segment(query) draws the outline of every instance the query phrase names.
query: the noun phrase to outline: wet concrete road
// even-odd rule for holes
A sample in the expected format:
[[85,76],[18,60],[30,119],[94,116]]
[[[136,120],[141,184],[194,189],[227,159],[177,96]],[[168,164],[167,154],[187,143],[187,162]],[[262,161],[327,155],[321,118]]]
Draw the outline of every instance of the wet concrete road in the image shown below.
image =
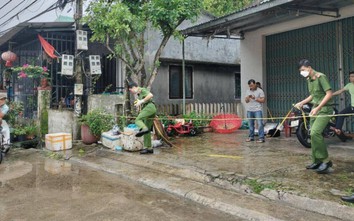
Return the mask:
[[46,156],[40,150],[25,150],[13,149],[0,166],[0,220],[20,220],[26,221],[39,220],[43,221],[48,220],[137,220],[201,220],[205,221],[212,220],[242,220],[189,201],[184,200],[169,194],[162,192],[122,179],[115,175],[89,169],[77,164],[66,161],[59,161]]
[[160,151],[160,153],[153,156],[156,160],[160,160],[174,162],[180,165],[191,166],[216,174],[222,174],[235,173],[249,178],[253,178],[265,183],[273,182],[277,189],[281,189],[310,197],[342,203],[338,196],[354,192],[354,139],[344,143],[339,141],[338,137],[326,138],[325,140],[329,145],[328,149],[330,157],[334,164],[332,173],[325,175],[320,175],[310,170],[306,170],[305,166],[311,163],[311,150],[302,146],[296,138],[295,134],[287,138],[282,133],[281,137],[268,138],[265,143],[245,142],[247,135],[247,130],[239,130],[231,134],[204,133],[194,137],[182,137],[174,139],[175,148],[167,148]]
[[[134,180],[143,180],[154,188],[161,183],[163,191],[166,178],[158,181],[159,176],[153,175],[147,180],[147,173],[140,174],[141,168],[158,171],[169,178],[177,176],[197,181],[206,185],[212,184],[244,194],[253,197],[255,192],[251,187],[258,188],[260,183],[267,188],[255,195],[264,199],[271,199],[286,207],[291,204],[297,212],[293,213],[284,212],[281,208],[276,215],[272,209],[279,207],[272,204],[260,205],[260,201],[251,200],[246,206],[240,198],[232,198],[229,205],[233,205],[238,201],[239,206],[253,210],[262,210],[263,214],[280,217],[284,220],[299,220],[297,214],[301,213],[301,220],[352,220],[354,209],[353,205],[342,203],[339,196],[354,191],[354,141],[342,143],[335,138],[325,140],[330,143],[329,152],[334,164],[334,170],[329,175],[320,175],[304,168],[310,161],[310,150],[301,146],[294,136],[289,138],[282,137],[270,138],[264,143],[246,143],[247,131],[238,131],[232,134],[205,133],[194,137],[180,137],[173,140],[175,147],[156,148],[153,155],[146,156],[135,153],[110,151],[100,145],[85,146],[79,142],[75,144],[73,150],[59,153],[72,159],[68,161],[51,159],[58,156],[47,151],[31,150],[13,150],[0,167],[0,194],[5,199],[0,201],[0,220],[158,220],[235,220],[235,218],[216,211],[162,192],[118,178],[119,176],[99,172],[98,166],[104,166],[110,174],[113,168],[118,171],[124,171],[124,175],[137,172]],[[89,163],[94,170],[83,167],[80,161]],[[139,168],[134,172],[128,168]],[[187,187],[186,183],[182,182],[182,187]],[[174,189],[170,189],[169,193],[174,193]],[[228,212],[228,207],[222,211]],[[211,204],[215,199],[211,197]],[[291,219],[285,217],[292,215]]]

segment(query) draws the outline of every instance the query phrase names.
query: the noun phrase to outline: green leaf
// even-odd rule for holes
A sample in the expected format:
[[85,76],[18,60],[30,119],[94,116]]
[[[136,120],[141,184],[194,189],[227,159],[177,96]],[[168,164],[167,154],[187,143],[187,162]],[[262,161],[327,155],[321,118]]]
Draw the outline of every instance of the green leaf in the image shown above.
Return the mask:
[[[99,42],[106,45],[107,35],[109,38],[110,48],[114,51],[111,55],[121,58],[129,67],[128,72],[136,74],[140,73],[139,65],[134,64],[142,64],[145,57],[143,49],[147,47],[150,41],[157,41],[153,39],[146,38],[142,41],[141,37],[147,32],[147,27],[151,27],[162,33],[165,37],[169,37],[173,36],[179,39],[183,38],[176,28],[185,20],[196,20],[202,9],[203,4],[203,0],[111,0],[97,0],[91,1],[86,11],[86,16],[83,18],[83,22],[87,23],[93,34],[90,40]],[[160,64],[155,63],[150,67],[144,69],[151,71]],[[131,46],[138,55],[134,56],[131,50],[126,46]]]
[[238,1],[232,0],[203,0],[203,6],[205,10],[211,13],[216,16],[221,16],[232,13],[236,11],[240,10],[244,8],[253,2],[252,0],[236,0]]

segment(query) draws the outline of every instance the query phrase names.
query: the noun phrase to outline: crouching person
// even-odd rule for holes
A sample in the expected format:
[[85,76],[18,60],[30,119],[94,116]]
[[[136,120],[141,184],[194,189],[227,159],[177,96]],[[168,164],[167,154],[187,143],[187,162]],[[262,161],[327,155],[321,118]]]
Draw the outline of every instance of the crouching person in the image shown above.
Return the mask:
[[134,104],[135,107],[141,107],[140,111],[134,123],[139,127],[139,132],[135,136],[138,137],[144,136],[144,149],[140,151],[140,154],[153,154],[153,151],[151,138],[151,134],[150,132],[153,125],[153,120],[156,114],[157,109],[153,101],[153,94],[147,89],[142,87],[138,87],[138,85],[134,82],[129,82],[128,85],[129,91],[133,94],[138,96],[138,100],[135,101]]

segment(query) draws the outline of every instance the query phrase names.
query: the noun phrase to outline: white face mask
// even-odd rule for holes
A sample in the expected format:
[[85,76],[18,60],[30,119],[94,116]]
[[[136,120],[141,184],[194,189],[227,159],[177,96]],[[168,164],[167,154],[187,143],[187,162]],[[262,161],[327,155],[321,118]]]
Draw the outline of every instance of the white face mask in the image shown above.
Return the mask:
[[309,71],[301,71],[300,73],[304,78],[305,76],[305,78],[309,76]]

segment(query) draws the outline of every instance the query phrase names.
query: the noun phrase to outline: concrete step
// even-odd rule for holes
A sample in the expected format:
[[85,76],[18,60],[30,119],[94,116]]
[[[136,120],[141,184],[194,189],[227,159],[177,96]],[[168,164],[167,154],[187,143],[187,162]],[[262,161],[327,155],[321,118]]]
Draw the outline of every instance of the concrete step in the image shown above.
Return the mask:
[[[162,162],[157,162],[152,160],[147,157],[134,156],[135,154],[116,153],[98,149],[97,153],[89,154],[83,157],[73,157],[69,160],[83,164],[95,169],[105,171],[148,186],[163,191],[185,198],[204,205],[247,220],[339,220],[337,216],[330,216],[308,211],[294,207],[288,203],[278,202],[256,194],[246,194],[221,188],[213,185],[208,185],[206,180],[207,175],[203,175],[202,171],[195,171],[194,168],[166,164]],[[352,216],[348,216],[343,220],[350,220]],[[339,210],[337,213],[341,213],[346,211]]]

